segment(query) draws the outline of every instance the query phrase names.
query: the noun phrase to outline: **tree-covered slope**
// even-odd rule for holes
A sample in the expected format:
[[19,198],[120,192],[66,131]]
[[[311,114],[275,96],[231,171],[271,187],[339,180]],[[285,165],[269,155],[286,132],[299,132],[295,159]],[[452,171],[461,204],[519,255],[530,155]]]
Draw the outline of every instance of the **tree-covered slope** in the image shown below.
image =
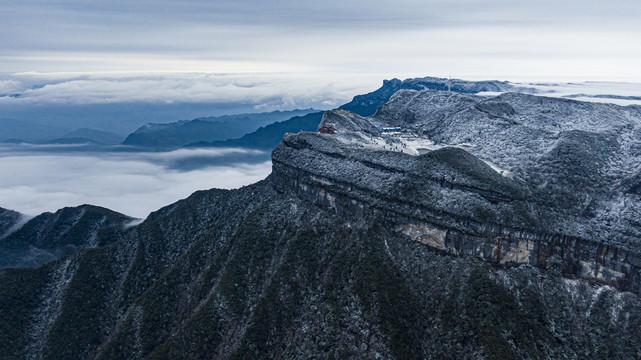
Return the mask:
[[8,267],[36,267],[59,258],[83,248],[99,247],[121,239],[127,231],[127,226],[133,219],[129,217],[104,208],[88,205],[60,209],[55,213],[44,213],[28,221],[17,230],[0,241],[0,269]]
[[6,270],[0,278],[0,337],[2,358],[196,359],[353,358],[535,359],[540,358],[634,358],[641,344],[639,297],[607,287],[593,287],[582,281],[564,279],[553,262],[542,272],[528,265],[495,267],[477,258],[445,255],[387,228],[383,214],[374,212],[362,217],[339,216],[287,192],[279,192],[269,180],[235,191],[202,191],[152,215],[126,239],[95,249],[85,250],[36,270]]

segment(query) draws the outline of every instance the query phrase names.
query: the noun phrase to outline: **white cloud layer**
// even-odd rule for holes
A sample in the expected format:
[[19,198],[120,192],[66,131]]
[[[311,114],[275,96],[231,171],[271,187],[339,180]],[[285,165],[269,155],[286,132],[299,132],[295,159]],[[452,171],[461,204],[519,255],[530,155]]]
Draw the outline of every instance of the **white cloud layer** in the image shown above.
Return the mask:
[[195,191],[212,188],[237,188],[263,179],[271,172],[271,163],[262,161],[257,163],[237,163],[213,166],[200,166],[192,170],[178,170],[166,165],[196,157],[202,162],[208,158],[215,160],[233,154],[251,154],[244,150],[236,149],[197,149],[193,150],[182,150],[166,153],[109,153],[105,154],[91,153],[82,154],[76,153],[53,154],[39,153],[4,153],[0,158],[0,206],[18,211],[28,215],[36,215],[45,211],[53,211],[66,206],[75,206],[87,203],[105,207],[135,217],[144,218],[152,211],[186,197]]
[[[4,80],[0,79],[0,106],[10,110],[12,106],[37,105],[71,105],[99,104],[116,105],[125,103],[176,104],[248,104],[255,112],[309,108],[324,109],[335,108],[351,100],[353,96],[370,92],[379,87],[383,79],[430,76],[436,74],[391,74],[383,78],[371,73],[341,74],[316,73],[312,74],[287,73],[225,74],[191,73],[135,74],[114,73],[108,74],[41,73],[23,73],[12,75],[6,75]],[[541,94],[556,96],[577,94],[600,95],[641,96],[641,84],[632,82],[586,81],[565,76],[547,77],[541,72],[538,76],[532,74],[523,78],[531,81],[515,81],[519,77],[507,78],[517,85],[537,88]],[[635,101],[589,98],[583,100],[614,102],[624,105],[640,103]],[[459,78],[466,80],[507,80],[500,78],[487,78],[471,76]],[[567,79],[580,81],[567,83]]]
[[[633,105],[641,105],[641,83],[613,82],[577,82],[571,83],[555,82],[541,83],[523,82],[521,83],[514,83],[515,85],[529,88],[533,88],[537,90],[537,95],[568,98],[581,101],[608,103],[624,106]],[[498,95],[498,93],[485,92],[478,95]]]
[[337,80],[331,80],[324,74],[299,74],[287,73],[267,74],[263,73],[243,74],[174,73],[168,74],[64,74],[23,73],[12,75],[6,75],[4,80],[0,79],[0,105],[45,104],[107,104],[140,102],[157,103],[202,103],[217,104],[242,103],[253,104],[256,110],[288,109],[313,107],[327,109],[336,107],[348,101],[356,94],[372,91],[381,84],[382,79],[367,75],[344,74]]

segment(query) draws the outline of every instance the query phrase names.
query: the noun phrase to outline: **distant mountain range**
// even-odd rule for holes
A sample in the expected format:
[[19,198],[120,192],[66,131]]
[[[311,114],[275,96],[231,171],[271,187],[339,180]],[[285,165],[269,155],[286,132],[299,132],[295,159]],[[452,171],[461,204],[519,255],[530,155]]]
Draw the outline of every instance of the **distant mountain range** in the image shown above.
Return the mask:
[[164,148],[176,148],[199,142],[208,142],[239,138],[246,134],[254,131],[263,126],[282,121],[298,116],[302,116],[318,110],[311,109],[297,110],[287,111],[276,111],[264,113],[230,115],[200,118],[188,121],[182,121],[165,124],[147,124],[139,128],[125,139],[123,144],[138,146]]
[[253,108],[252,104],[229,103],[182,103],[178,102],[170,103],[145,102],[90,104],[42,104],[12,103],[0,103],[0,141],[8,139],[20,139],[25,142],[36,143],[62,137],[66,134],[81,128],[95,129],[116,134],[120,137],[119,143],[129,134],[139,127],[147,123],[167,123],[182,119],[192,119],[204,116],[218,116],[228,114],[251,112]]
[[7,143],[59,144],[129,145],[143,148],[164,149],[174,149],[198,142],[208,142],[239,138],[262,127],[276,122],[280,122],[298,116],[303,116],[309,113],[319,111],[312,109],[299,109],[288,111],[277,111],[261,113],[249,113],[209,117],[203,117],[191,120],[185,120],[169,123],[149,123],[142,126],[125,138],[114,133],[87,128],[78,129],[52,138],[36,140],[24,140],[20,138],[7,138],[0,142]]
[[12,143],[16,144],[20,143],[41,144],[84,144],[115,145],[119,144],[123,141],[123,137],[114,133],[87,128],[82,128],[63,134],[57,137],[30,141],[19,138],[10,138],[0,141],[2,143]]
[[[261,149],[273,149],[287,132],[314,131],[324,112],[311,109],[303,110],[277,111],[262,113],[252,113],[199,118],[168,123],[148,123],[142,126],[122,140],[122,136],[113,133],[85,128],[72,131],[51,139],[36,141],[41,144],[95,144],[114,145],[119,143],[144,149],[173,149],[183,147],[239,147]],[[457,93],[506,92],[537,93],[536,89],[499,81],[471,81],[430,77],[401,80],[397,79],[385,80],[380,88],[367,94],[355,96],[352,101],[339,107],[364,116],[372,115],[380,106],[384,105],[395,92],[401,89],[424,90],[450,90]],[[4,142],[23,142],[19,139],[12,138]]]
[[54,213],[44,213],[28,221],[17,230],[3,237],[2,234],[20,222],[20,214],[0,208],[0,269],[10,267],[36,267],[82,249],[103,246],[121,239],[126,232],[127,226],[133,219],[129,217],[104,208],[88,205],[64,208]]
[[70,139],[84,139],[92,142],[99,143],[107,145],[113,145],[121,143],[123,141],[123,137],[114,133],[98,130],[86,128],[81,128],[65,134],[53,140],[50,140],[49,143],[57,140]]
[[[379,107],[385,104],[396,91],[404,89],[422,90],[426,89],[437,90],[448,90],[448,87],[452,92],[465,93],[494,92],[504,92],[508,91],[528,93],[535,93],[537,89],[526,87],[516,86],[508,82],[492,81],[470,81],[429,77],[408,79],[402,81],[398,79],[385,80],[381,88],[367,94],[355,96],[351,102],[338,107],[363,116],[373,115]],[[246,135],[241,138],[210,142],[202,141],[190,144],[191,147],[242,147],[262,149],[272,149],[281,142],[284,134],[289,132],[294,133],[302,131],[315,131],[324,112],[318,112],[302,116],[298,116],[288,120],[266,126]]]

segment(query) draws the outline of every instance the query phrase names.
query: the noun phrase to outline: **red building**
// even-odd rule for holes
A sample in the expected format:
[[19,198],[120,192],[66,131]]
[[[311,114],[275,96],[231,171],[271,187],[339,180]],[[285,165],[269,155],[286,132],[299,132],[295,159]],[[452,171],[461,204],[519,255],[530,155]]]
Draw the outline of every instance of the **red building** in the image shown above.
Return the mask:
[[336,130],[335,127],[331,126],[322,126],[318,131],[323,134],[336,134]]

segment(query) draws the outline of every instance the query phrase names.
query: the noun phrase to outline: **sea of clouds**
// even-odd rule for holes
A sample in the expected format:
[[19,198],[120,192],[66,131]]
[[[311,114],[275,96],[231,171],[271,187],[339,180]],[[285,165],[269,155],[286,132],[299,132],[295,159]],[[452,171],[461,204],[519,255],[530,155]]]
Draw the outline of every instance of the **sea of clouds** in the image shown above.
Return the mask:
[[212,74],[204,73],[114,73],[100,74],[50,73],[29,73],[0,75],[0,105],[43,104],[106,104],[139,102],[152,103],[218,103],[222,104],[235,103],[245,103],[253,105],[255,110],[266,111],[300,108],[310,108],[327,109],[336,107],[350,100],[353,95],[374,90],[384,80],[367,74],[345,74],[340,76],[323,74],[281,73]]
[[89,204],[101,206],[138,218],[144,218],[151,212],[188,196],[195,191],[213,188],[233,189],[265,179],[272,169],[268,154],[260,151],[240,149],[184,149],[168,152],[93,152],[53,151],[49,149],[30,149],[26,151],[6,146],[0,148],[0,207],[7,208],[32,216],[48,211],[53,212],[62,207]]

